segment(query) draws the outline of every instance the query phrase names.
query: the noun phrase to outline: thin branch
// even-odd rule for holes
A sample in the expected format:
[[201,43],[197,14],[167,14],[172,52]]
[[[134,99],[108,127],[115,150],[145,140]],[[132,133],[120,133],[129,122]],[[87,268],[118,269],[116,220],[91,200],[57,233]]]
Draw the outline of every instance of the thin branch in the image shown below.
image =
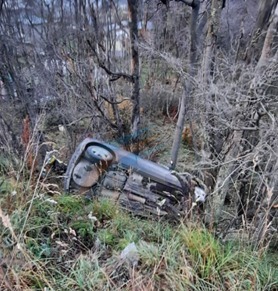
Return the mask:
[[115,105],[120,104],[123,102],[127,100],[130,100],[130,98],[125,98],[120,101],[111,101],[107,99],[109,98],[106,98],[106,97],[102,95],[97,95],[100,97],[110,104],[117,104]]
[[105,70],[106,73],[111,76],[111,77],[110,81],[112,82],[117,80],[121,78],[121,77],[128,81],[132,83],[134,83],[134,78],[132,75],[121,72],[116,72],[118,73],[113,72],[105,66],[104,62],[101,60],[100,59],[95,49],[90,40],[87,40],[87,42],[90,47],[93,51],[97,59],[97,61],[100,67]]

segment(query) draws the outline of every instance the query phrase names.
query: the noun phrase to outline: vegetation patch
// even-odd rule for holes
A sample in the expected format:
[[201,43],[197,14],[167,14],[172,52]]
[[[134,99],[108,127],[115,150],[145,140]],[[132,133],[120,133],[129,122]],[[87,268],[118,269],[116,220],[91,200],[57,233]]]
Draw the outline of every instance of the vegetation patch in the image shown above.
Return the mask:
[[[277,35],[278,11],[277,1],[220,1],[216,0],[188,1],[168,0],[146,1],[1,1],[0,119],[0,290],[232,290],[278,290],[277,258],[278,202],[278,89]],[[184,194],[176,200],[164,194],[160,202],[141,196],[141,187],[131,187],[137,197],[129,195],[134,210],[141,202],[157,211],[158,202],[163,209],[170,208],[167,200],[173,200],[174,209],[188,210],[187,219],[176,222],[138,217],[124,211],[107,199],[88,199],[84,196],[63,194],[62,183],[65,165],[52,158],[56,155],[62,162],[67,162],[81,140],[87,137],[91,137],[121,146],[143,158],[166,165],[171,169],[167,174],[178,177],[172,170],[192,173],[192,191],[199,180],[207,186],[209,201],[196,208],[194,199],[185,207]],[[133,169],[113,164],[116,170],[126,172],[131,184],[139,182],[146,188],[156,191],[153,178],[132,176]],[[102,175],[109,163],[95,163],[93,176],[104,182],[110,183],[111,177]]]
[[[148,288],[155,290],[275,290],[278,283],[278,274],[271,256],[266,253],[259,253],[235,244],[223,244],[208,230],[201,225],[184,224],[174,225],[166,221],[154,221],[132,216],[120,209],[113,203],[107,200],[90,200],[77,196],[62,195],[55,197],[46,197],[34,199],[31,210],[26,223],[28,204],[25,209],[17,210],[9,217],[14,234],[6,226],[1,226],[1,254],[6,247],[17,252],[16,258],[11,257],[5,261],[6,283],[1,283],[14,286],[20,282],[22,289],[42,290],[46,288],[53,290],[64,290],[68,288],[76,290],[101,290],[113,288],[127,290],[131,288]],[[122,251],[131,243],[135,243],[139,260],[137,265],[133,266],[127,261],[121,258]],[[32,264],[32,269],[24,268],[18,269],[13,262],[21,257],[22,265]],[[20,250],[14,244],[20,240]],[[15,278],[15,268],[18,274]]]

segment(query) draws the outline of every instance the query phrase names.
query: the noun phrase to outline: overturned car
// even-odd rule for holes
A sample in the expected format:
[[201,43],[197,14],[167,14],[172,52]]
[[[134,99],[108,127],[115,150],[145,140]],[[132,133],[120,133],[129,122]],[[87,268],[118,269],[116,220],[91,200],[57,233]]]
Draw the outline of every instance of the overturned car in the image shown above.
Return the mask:
[[124,208],[136,214],[146,216],[150,214],[154,214],[160,216],[168,216],[179,219],[188,213],[192,207],[205,201],[206,195],[206,189],[204,184],[198,179],[187,173],[179,174],[172,171],[168,168],[148,160],[143,159],[134,154],[107,143],[89,138],[81,142],[72,156],[68,165],[64,183],[65,191],[72,193],[85,193],[93,198],[96,197],[107,197],[116,201]]

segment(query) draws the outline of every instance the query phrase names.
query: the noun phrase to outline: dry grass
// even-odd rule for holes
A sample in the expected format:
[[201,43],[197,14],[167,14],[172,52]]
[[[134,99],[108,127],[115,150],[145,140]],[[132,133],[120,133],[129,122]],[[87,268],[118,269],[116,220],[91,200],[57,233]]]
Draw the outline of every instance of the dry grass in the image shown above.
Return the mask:
[[[1,169],[0,188],[0,242],[0,290],[153,290],[277,290],[278,282],[277,263],[272,259],[274,255],[265,249],[253,250],[243,241],[222,242],[210,231],[202,225],[188,221],[182,221],[178,224],[173,224],[169,221],[146,220],[126,213],[108,200],[92,201],[83,197],[63,194],[58,184],[54,187],[56,191],[52,191],[53,185],[39,173],[30,177],[24,166],[16,173],[7,159]],[[120,258],[121,251],[132,241],[137,246],[139,261],[134,267]],[[170,129],[162,133],[159,125],[151,127],[156,135],[151,136],[151,146],[161,138],[163,146],[169,138]],[[181,152],[181,168],[192,156],[190,150],[184,147]],[[162,162],[167,156],[161,147],[160,157]]]
[[[142,290],[274,290],[277,286],[277,272],[273,264],[269,263],[266,255],[259,255],[249,249],[238,247],[234,244],[223,244],[210,232],[201,225],[185,224],[173,225],[169,222],[147,220],[129,215],[107,200],[91,201],[79,196],[58,195],[50,196],[43,192],[39,180],[36,192],[30,193],[24,204],[11,211],[7,215],[7,209],[1,207],[0,217],[2,222],[0,228],[1,242],[0,246],[1,264],[0,272],[1,290]],[[138,250],[139,262],[137,266],[132,266],[127,262],[120,259],[121,251],[131,242],[135,243]],[[10,190],[1,192],[1,205],[11,194]],[[18,193],[15,199],[19,199],[22,194]]]

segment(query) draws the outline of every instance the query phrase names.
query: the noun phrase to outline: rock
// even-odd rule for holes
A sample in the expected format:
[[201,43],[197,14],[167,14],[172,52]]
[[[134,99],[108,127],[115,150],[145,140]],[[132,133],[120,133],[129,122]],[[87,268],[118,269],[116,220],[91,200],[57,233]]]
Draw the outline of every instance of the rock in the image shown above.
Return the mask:
[[120,258],[125,261],[126,261],[132,265],[132,266],[136,266],[138,264],[139,258],[138,250],[134,242],[132,242],[127,245],[121,253]]

